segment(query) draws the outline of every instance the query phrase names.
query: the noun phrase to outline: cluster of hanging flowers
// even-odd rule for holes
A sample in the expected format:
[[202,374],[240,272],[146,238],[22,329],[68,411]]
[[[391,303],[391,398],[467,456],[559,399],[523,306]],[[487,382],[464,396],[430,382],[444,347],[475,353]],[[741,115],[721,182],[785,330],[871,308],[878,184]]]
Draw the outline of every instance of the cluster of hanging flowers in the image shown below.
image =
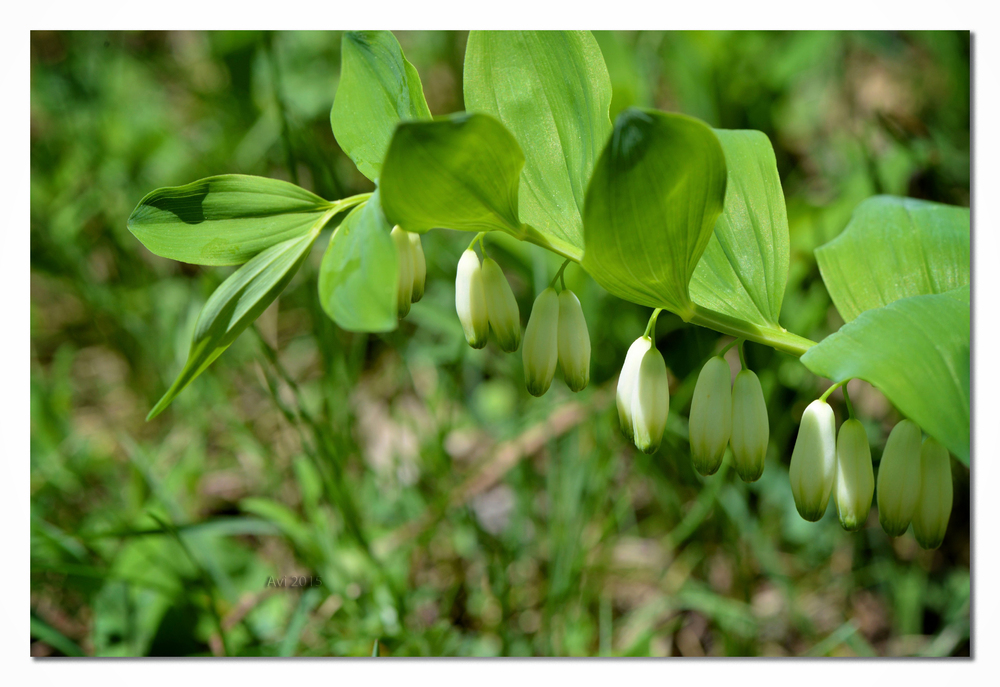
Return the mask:
[[[804,410],[788,473],[797,513],[810,522],[823,518],[832,495],[840,522],[847,531],[861,530],[869,517],[876,486],[870,448],[864,426],[855,416],[845,387],[844,394],[850,415],[837,433],[834,412],[826,400],[837,384]],[[728,447],[732,451],[734,469],[743,481],[755,482],[763,473],[769,437],[767,409],[759,379],[746,365],[741,340],[737,340],[742,368],[731,383],[730,366],[722,356],[729,347],[707,361],[699,374],[692,398],[688,428],[692,464],[699,473],[708,477],[718,472]],[[932,437],[923,438],[920,428],[910,420],[902,420],[890,433],[879,468],[877,501],[880,525],[891,536],[901,536],[912,525],[916,540],[923,548],[937,548],[943,541],[952,508],[952,478],[948,451]],[[656,316],[655,312],[645,333],[630,346],[618,381],[617,404],[622,430],[641,451],[652,453],[658,449],[667,420],[669,397],[665,364],[650,335]]]
[[[876,485],[867,435],[862,424],[855,418],[845,389],[845,396],[851,417],[842,424],[839,434],[835,436],[835,417],[826,399],[833,387],[805,409],[792,455],[790,469],[791,488],[798,512],[805,520],[818,521],[824,514],[832,493],[841,525],[850,532],[863,528],[869,514]],[[902,536],[912,522],[915,539],[923,548],[934,549],[942,543],[950,517],[953,496],[950,460],[947,450],[931,437],[923,438],[920,428],[912,421],[904,419],[895,426],[889,436],[880,462],[877,484],[879,523],[889,536]]]
[[397,312],[400,319],[404,318],[409,312],[411,303],[416,303],[423,297],[426,277],[426,263],[421,240],[419,234],[408,232],[397,225],[392,230],[390,234],[396,248],[398,261],[399,277],[397,292]]
[[[589,384],[591,346],[588,329],[579,299],[563,282],[561,293],[555,290],[554,283],[562,277],[564,265],[550,286],[541,292],[535,301],[524,333],[522,355],[527,390],[534,396],[542,396],[550,388],[557,367],[561,368],[566,382],[572,391],[579,392]],[[456,309],[469,345],[477,349],[484,348],[491,330],[501,349],[506,352],[515,352],[522,344],[519,308],[508,281],[497,263],[487,256],[481,262],[473,246],[482,237],[477,237],[459,260],[456,277]]]
[[[862,530],[868,518],[876,488],[869,443],[863,424],[855,418],[845,386],[844,393],[850,415],[837,433],[834,412],[826,400],[837,384],[805,408],[790,461],[789,476],[796,510],[808,522],[823,518],[832,495],[841,525],[848,531]],[[742,481],[754,482],[763,475],[769,438],[769,423],[763,391],[757,375],[747,367],[741,338],[706,362],[697,379],[691,403],[688,428],[692,464],[704,476],[716,474],[729,447],[735,469]],[[910,420],[902,420],[890,433],[880,464],[877,485],[879,522],[889,536],[902,536],[911,525],[919,545],[934,549],[942,544],[952,509],[952,482],[949,452]],[[566,264],[535,300],[523,337],[522,354],[526,388],[534,396],[546,394],[559,367],[570,390],[581,391],[589,384],[591,346],[588,329],[579,299],[561,280]],[[469,345],[477,350],[486,346],[491,330],[500,349],[514,353],[522,344],[519,307],[501,267],[488,256],[481,261],[474,248],[479,235],[460,258],[456,275],[456,309]],[[616,403],[622,431],[641,452],[654,453],[659,449],[668,419],[670,396],[666,364],[652,337],[659,310],[655,310],[645,333],[634,341],[627,352],[617,384]],[[391,233],[400,259],[398,302],[400,318],[423,296],[426,267],[419,235],[407,233],[397,226]],[[738,345],[741,368],[733,380],[724,351]]]
[[720,354],[711,358],[703,367],[695,386],[689,418],[689,438],[693,465],[702,475],[710,476],[719,470],[728,444],[732,451],[734,467],[742,480],[752,482],[758,480],[763,473],[769,437],[769,426],[766,405],[758,376],[746,366],[741,342],[733,342],[740,345],[741,370],[732,382],[729,365]]

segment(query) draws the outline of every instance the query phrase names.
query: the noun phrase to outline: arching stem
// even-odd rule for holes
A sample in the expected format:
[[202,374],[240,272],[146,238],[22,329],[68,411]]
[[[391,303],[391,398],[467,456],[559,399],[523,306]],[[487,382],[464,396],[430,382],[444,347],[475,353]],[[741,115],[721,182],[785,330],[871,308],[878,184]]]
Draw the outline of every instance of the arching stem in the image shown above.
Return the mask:
[[467,249],[473,249],[476,243],[479,242],[484,257],[486,257],[485,243],[484,242],[485,232],[479,232],[473,239],[470,243]]
[[823,402],[827,402],[828,397],[837,389],[845,385],[850,380],[844,380],[846,381],[839,382],[832,385],[820,396],[819,400]]
[[648,322],[647,327],[643,336],[646,338],[653,338],[655,335],[655,328],[658,316],[662,312],[662,308],[656,308],[653,312]]
[[735,338],[720,351],[717,355],[720,357],[724,357],[727,352],[735,345],[740,344],[744,341],[742,338]]
[[563,276],[565,268],[569,265],[571,261],[568,257],[563,263],[551,281],[549,287],[554,288],[557,281],[561,281],[562,289],[565,290],[565,284]]
[[854,408],[849,396],[848,391],[848,386],[846,382],[842,388],[843,393],[845,401],[848,411],[850,420],[855,418],[855,413]]

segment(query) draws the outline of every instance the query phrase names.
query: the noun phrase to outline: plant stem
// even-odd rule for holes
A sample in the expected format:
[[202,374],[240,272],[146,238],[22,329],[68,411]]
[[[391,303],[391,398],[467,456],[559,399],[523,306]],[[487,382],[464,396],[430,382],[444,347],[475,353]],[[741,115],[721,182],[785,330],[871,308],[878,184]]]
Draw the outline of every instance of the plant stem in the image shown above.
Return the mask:
[[655,338],[655,328],[658,316],[662,312],[663,308],[656,308],[653,312],[648,322],[647,327],[643,336],[646,338]]
[[333,214],[336,214],[342,211],[360,204],[370,199],[373,194],[371,193],[365,193],[347,197],[333,202],[331,205],[331,210],[334,210]]
[[796,356],[800,356],[817,343],[808,339],[779,328],[762,328],[747,322],[703,307],[695,304],[690,318],[684,318],[690,323],[713,329],[719,332],[765,345],[786,353]]
[[845,401],[848,411],[850,419],[854,419],[855,415],[854,408],[849,396],[847,383],[845,383],[842,389]]
[[563,278],[563,274],[566,267],[571,261],[568,257],[561,266],[553,278],[550,283],[550,288],[554,288],[555,284],[557,280],[561,281],[562,285],[562,289],[565,290],[565,283]]
[[724,357],[727,352],[734,346],[741,343],[744,340],[740,338],[736,338],[728,344],[716,355],[720,357]]
[[741,369],[749,369],[745,359],[744,348],[745,339],[738,339],[738,352],[741,365]]
[[832,385],[820,396],[819,401],[827,402],[828,397],[838,388],[847,384],[847,380],[839,382]]
[[532,243],[548,250],[579,264],[584,256],[581,249],[569,243],[556,238],[543,235],[528,224],[522,225],[520,234],[511,233],[515,238]]
[[476,243],[479,242],[485,258],[485,246],[483,242],[485,234],[485,232],[479,232],[473,239],[469,244],[468,249],[473,249]]

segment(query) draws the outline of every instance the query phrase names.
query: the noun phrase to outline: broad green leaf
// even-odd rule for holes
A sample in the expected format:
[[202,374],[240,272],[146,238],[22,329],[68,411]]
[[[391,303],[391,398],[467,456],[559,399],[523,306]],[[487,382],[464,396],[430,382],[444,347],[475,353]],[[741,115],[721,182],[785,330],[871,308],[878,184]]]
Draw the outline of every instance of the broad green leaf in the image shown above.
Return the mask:
[[917,295],[942,293],[970,284],[970,210],[916,199],[877,195],[858,204],[845,230],[835,239],[816,249],[815,254],[826,286],[842,318],[848,323],[866,310],[887,305],[898,299]]
[[759,131],[741,130],[735,131],[715,130],[726,159],[727,180],[724,210],[715,223],[714,230],[690,283],[691,298],[696,303],[716,311],[759,325],[777,327],[789,267],[789,237],[785,203],[772,147],[766,135]]
[[422,233],[437,227],[477,232],[499,230],[521,237],[523,232],[518,216],[518,181],[524,158],[516,140],[497,120],[488,115],[463,113],[429,122],[404,122],[397,127],[384,162],[380,184],[382,207],[389,222],[408,231]]
[[688,319],[694,311],[687,286],[712,233],[712,228],[722,210],[726,186],[726,164],[720,141],[709,127],[698,120],[681,115],[629,108],[618,117],[610,140],[598,161],[588,188],[584,217],[585,243],[583,266],[610,293],[641,305],[666,308]]
[[333,204],[293,184],[275,179],[242,175],[222,175],[202,179],[183,186],[157,189],[145,196],[133,211],[127,222],[128,229],[154,254],[182,262],[205,265],[233,265],[243,263],[271,246],[309,233],[314,224],[330,210]]
[[324,217],[307,235],[282,242],[267,249],[242,266],[220,285],[208,300],[199,315],[186,364],[174,383],[150,412],[146,419],[151,419],[164,410],[181,391],[231,345],[243,330],[267,308],[287,285],[307,255],[324,222]]
[[330,117],[332,129],[338,143],[365,176],[374,181],[380,176],[382,164],[396,125],[401,121],[416,119],[430,119],[431,115],[424,96],[418,72],[405,58],[395,37],[388,31],[361,31],[345,33],[342,40],[341,57],[341,75]]
[[321,265],[318,283],[321,304],[328,315],[342,328],[352,331],[385,332],[395,329],[398,325],[397,310],[397,285],[399,274],[397,251],[390,235],[391,228],[384,218],[376,191],[372,198],[352,211],[336,230],[330,240]]
[[468,111],[486,112],[498,118],[516,138],[525,154],[525,164],[521,174],[520,219],[554,242],[562,242],[583,251],[583,208],[587,185],[594,166],[611,132],[609,113],[611,82],[598,44],[589,31],[471,31],[466,49],[464,72],[465,105]]
[[800,359],[810,370],[835,382],[856,378],[864,379],[880,389],[903,414],[944,445],[968,466],[970,450],[970,288],[966,286],[942,294],[920,295],[897,300],[884,307],[869,309],[806,352]]

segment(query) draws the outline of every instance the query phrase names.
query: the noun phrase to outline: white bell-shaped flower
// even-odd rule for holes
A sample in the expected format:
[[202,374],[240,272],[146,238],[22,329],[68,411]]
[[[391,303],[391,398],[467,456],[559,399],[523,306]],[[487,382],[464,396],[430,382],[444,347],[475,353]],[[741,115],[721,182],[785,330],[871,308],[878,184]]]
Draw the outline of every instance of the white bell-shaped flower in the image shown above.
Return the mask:
[[731,435],[732,425],[732,395],[730,366],[721,356],[715,356],[706,363],[699,375],[693,394],[689,418],[689,440],[693,465],[704,476],[713,475],[720,467]]
[[920,495],[912,519],[914,534],[920,546],[926,549],[936,549],[943,541],[947,528],[953,503],[953,491],[950,456],[947,450],[939,442],[928,436],[921,446],[920,465],[921,480]]
[[730,442],[733,453],[734,466],[741,479],[746,482],[756,481],[762,475],[769,437],[769,429],[767,411],[762,389],[757,375],[749,369],[743,369],[737,374],[733,384],[732,395],[732,426]]
[[843,423],[838,434],[836,450],[836,474],[834,491],[837,510],[842,527],[849,531],[855,531],[864,527],[870,512],[875,486],[870,448],[864,427],[860,421],[852,418]]
[[579,392],[588,385],[590,376],[591,343],[586,322],[579,299],[572,291],[565,289],[559,295],[558,358],[567,386],[574,392]]
[[525,331],[522,352],[525,380],[527,389],[533,396],[541,396],[549,389],[558,363],[558,341],[559,299],[555,289],[548,287],[535,300]]
[[412,300],[414,262],[412,248],[407,232],[397,225],[392,230],[390,235],[393,240],[397,252],[399,272],[397,291],[397,301],[398,317],[403,318],[408,314]]
[[489,330],[489,319],[481,266],[478,255],[470,248],[465,251],[458,262],[456,278],[456,309],[468,343],[472,348],[481,349],[487,345]]
[[616,400],[621,429],[624,434],[634,443],[635,438],[632,417],[632,410],[633,394],[643,356],[652,346],[652,340],[645,336],[641,336],[632,343],[626,355],[617,385]]
[[639,365],[637,377],[633,387],[631,407],[634,442],[637,448],[644,453],[651,454],[658,450],[666,426],[669,408],[669,387],[665,361],[654,345],[644,353]]
[[426,262],[420,235],[414,232],[408,232],[408,236],[411,246],[411,253],[413,260],[413,276],[411,302],[415,303],[421,300],[425,290],[426,274]]
[[500,267],[493,259],[486,257],[482,264],[482,274],[489,320],[498,344],[504,352],[515,352],[521,343],[521,332],[519,308],[508,281]]
[[879,465],[877,480],[877,501],[880,523],[885,532],[891,536],[900,536],[905,533],[912,519],[920,496],[921,484],[921,430],[914,422],[904,419],[897,424],[890,433]]
[[801,517],[808,521],[818,521],[826,511],[836,475],[836,430],[834,413],[829,404],[818,398],[807,406],[801,419],[789,467],[789,476],[791,488],[796,507]]

